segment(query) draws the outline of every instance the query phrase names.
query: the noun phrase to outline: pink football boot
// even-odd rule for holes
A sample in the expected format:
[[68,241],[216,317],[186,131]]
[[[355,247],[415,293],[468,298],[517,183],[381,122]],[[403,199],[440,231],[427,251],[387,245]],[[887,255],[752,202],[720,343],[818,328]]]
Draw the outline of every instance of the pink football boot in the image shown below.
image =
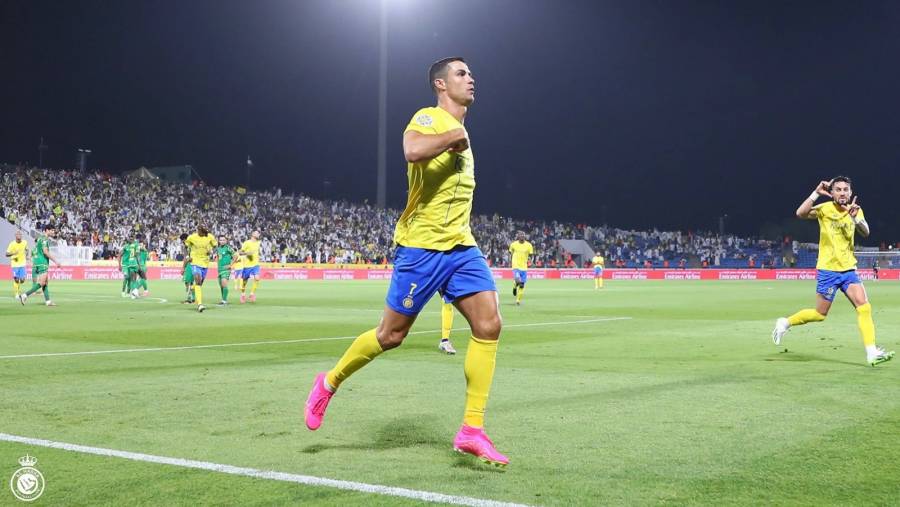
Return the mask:
[[505,468],[509,463],[509,459],[495,449],[493,443],[484,432],[482,428],[477,428],[465,425],[463,425],[455,437],[453,447],[458,452],[471,454],[479,458],[483,462],[501,468]]
[[315,430],[320,427],[327,407],[334,393],[325,387],[326,372],[322,372],[317,375],[305,405],[305,420],[307,427],[311,430]]

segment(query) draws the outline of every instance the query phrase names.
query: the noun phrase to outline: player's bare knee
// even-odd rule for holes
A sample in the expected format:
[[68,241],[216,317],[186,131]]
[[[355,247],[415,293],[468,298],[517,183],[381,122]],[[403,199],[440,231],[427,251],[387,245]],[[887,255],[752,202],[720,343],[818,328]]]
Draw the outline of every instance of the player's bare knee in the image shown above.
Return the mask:
[[409,332],[406,330],[390,330],[379,327],[376,331],[376,338],[384,351],[400,346]]
[[488,340],[494,340],[498,339],[502,328],[502,320],[499,314],[496,314],[488,319],[483,319],[472,326],[473,335],[478,338]]

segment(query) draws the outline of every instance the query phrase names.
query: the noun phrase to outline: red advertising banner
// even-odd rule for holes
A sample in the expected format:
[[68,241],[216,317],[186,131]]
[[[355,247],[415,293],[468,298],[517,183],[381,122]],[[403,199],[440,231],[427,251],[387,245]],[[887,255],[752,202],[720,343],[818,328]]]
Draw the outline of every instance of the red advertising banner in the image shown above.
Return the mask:
[[[812,269],[729,269],[606,269],[603,273],[604,279],[613,280],[816,280],[816,270]],[[260,277],[266,280],[390,280],[392,269],[370,269],[274,268],[262,267]],[[52,266],[50,270],[51,280],[122,280],[122,274],[116,267],[102,266]],[[527,274],[530,280],[550,279],[567,280],[585,280],[594,278],[593,269],[530,269]],[[180,280],[183,274],[180,267],[148,267],[147,277],[152,280]],[[879,280],[900,280],[900,269],[884,269],[879,272]],[[507,268],[493,268],[492,273],[496,280],[511,280],[513,276],[512,270]],[[11,280],[11,270],[8,265],[0,265],[0,280]],[[857,271],[862,280],[875,280],[874,271],[867,269]],[[217,276],[216,268],[210,267],[206,278],[214,280]],[[30,266],[27,271],[30,279]]]

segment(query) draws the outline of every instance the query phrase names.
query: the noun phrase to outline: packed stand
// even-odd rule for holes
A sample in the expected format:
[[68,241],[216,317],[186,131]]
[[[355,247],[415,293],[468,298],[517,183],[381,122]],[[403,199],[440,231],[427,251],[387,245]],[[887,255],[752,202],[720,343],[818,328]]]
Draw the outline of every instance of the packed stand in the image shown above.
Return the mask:
[[[28,231],[48,222],[57,226],[60,245],[90,246],[96,260],[115,257],[129,233],[143,233],[156,260],[182,259],[185,252],[178,235],[195,230],[198,223],[207,224],[213,234],[229,236],[235,244],[247,238],[252,230],[261,231],[261,259],[266,262],[353,263],[382,264],[391,260],[393,229],[400,211],[362,204],[319,200],[275,190],[250,192],[239,187],[218,187],[197,183],[189,185],[163,182],[152,178],[124,178],[100,172],[88,173],[34,169],[17,166],[1,166],[0,192],[4,195],[0,215]],[[718,267],[735,268],[788,266],[808,257],[808,251],[794,243],[785,244],[698,232],[634,231],[553,221],[517,220],[496,215],[472,215],[472,231],[491,266],[509,266],[509,247],[517,231],[524,231],[536,250],[531,264],[536,267],[582,267],[586,259],[566,252],[559,244],[559,239],[584,239],[590,247],[606,258],[606,267]]]

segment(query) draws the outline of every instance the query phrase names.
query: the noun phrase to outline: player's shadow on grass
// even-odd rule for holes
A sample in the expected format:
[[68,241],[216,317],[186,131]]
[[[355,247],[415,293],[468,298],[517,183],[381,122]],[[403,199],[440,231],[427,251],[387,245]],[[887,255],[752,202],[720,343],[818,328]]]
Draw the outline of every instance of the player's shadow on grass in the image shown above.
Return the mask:
[[808,354],[788,352],[779,352],[776,356],[766,357],[765,361],[799,362],[822,362],[839,364],[860,367],[865,367],[865,365],[860,363],[829,358]]
[[433,417],[411,416],[396,419],[377,430],[369,443],[343,444],[316,444],[308,446],[302,449],[303,453],[314,454],[325,451],[332,450],[386,450],[422,446],[444,449],[451,445],[453,435],[445,435],[436,430],[440,426]]

